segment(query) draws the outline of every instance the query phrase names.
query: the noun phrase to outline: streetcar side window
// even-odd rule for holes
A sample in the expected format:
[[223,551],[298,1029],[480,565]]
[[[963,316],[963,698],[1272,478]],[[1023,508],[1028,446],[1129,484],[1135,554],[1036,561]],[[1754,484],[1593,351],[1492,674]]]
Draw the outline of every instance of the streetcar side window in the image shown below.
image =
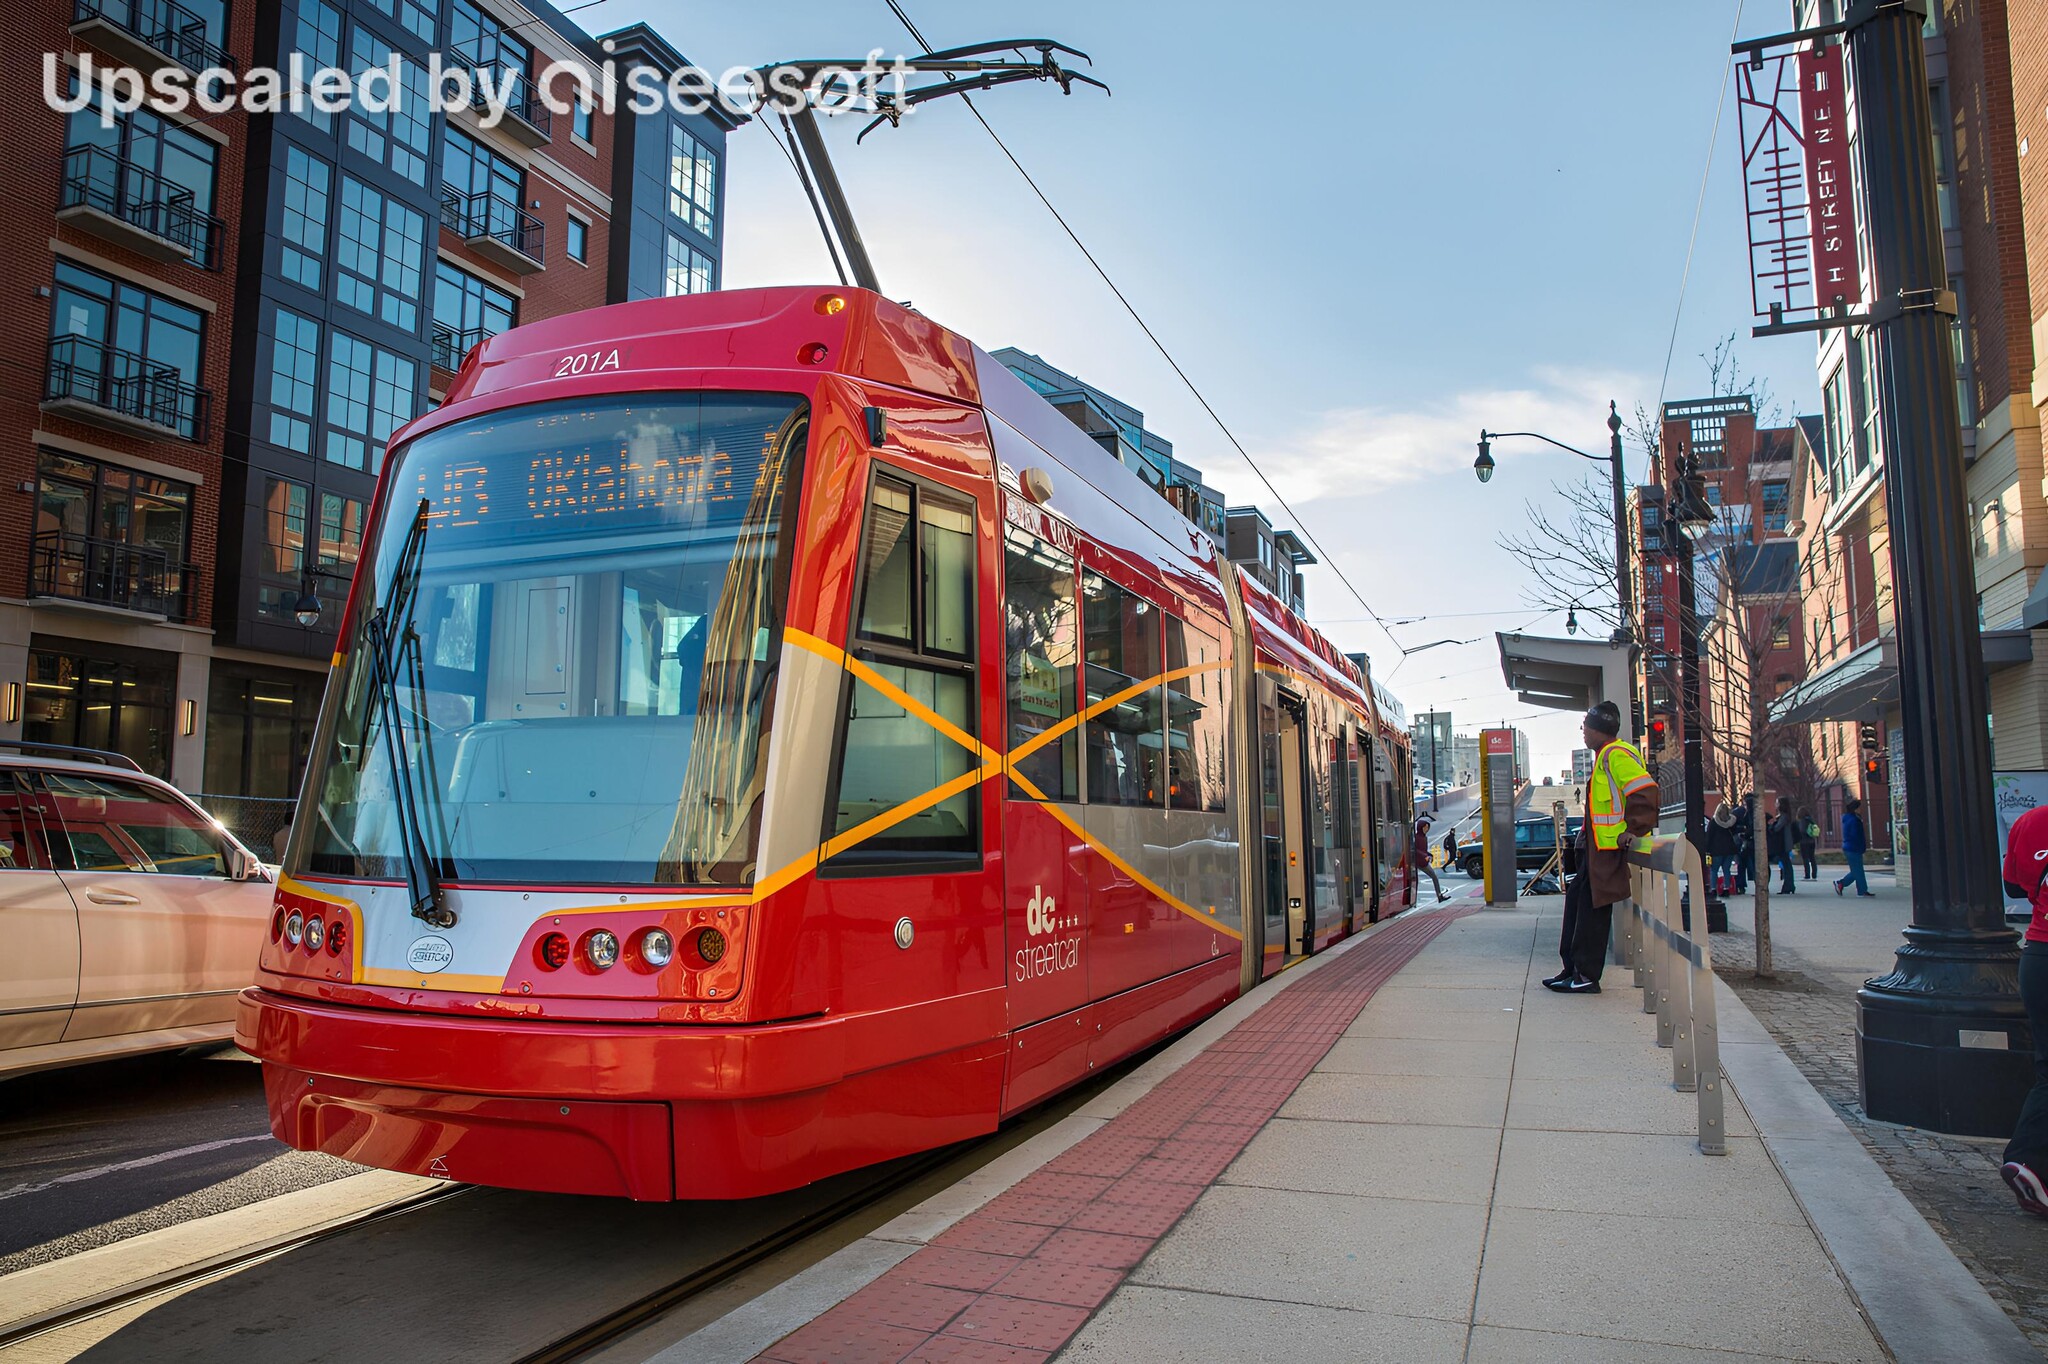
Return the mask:
[[1086,743],[1089,803],[1133,806],[1162,805],[1164,781],[1162,707],[1162,613],[1147,601],[1094,573],[1084,581],[1085,680],[1088,715]]
[[1165,620],[1166,666],[1168,673],[1186,672],[1168,683],[1166,701],[1169,808],[1217,812],[1225,811],[1226,718],[1228,678],[1221,645],[1206,633],[1170,616]]
[[972,504],[922,486],[878,476],[869,500],[860,607],[826,852],[826,866],[834,870],[859,867],[865,874],[979,860],[976,695],[972,666],[975,592],[974,515]]
[[[1077,699],[1076,568],[1073,556],[1013,525],[1006,535],[1004,609],[1008,751],[1014,755],[1031,745],[1038,736],[1069,720],[1075,713]],[[1063,733],[1014,760],[1014,777],[1050,801],[1079,800],[1079,735],[1070,724]]]

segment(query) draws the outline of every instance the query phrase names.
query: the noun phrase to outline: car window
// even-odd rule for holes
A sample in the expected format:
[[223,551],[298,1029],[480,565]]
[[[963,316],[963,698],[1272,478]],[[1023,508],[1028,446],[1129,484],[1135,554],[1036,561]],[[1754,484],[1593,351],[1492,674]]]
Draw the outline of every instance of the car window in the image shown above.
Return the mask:
[[144,784],[94,775],[50,772],[42,774],[49,805],[60,822],[77,870],[89,872],[153,872],[164,874],[226,877],[229,871],[220,836],[210,824],[170,794]]
[[0,771],[0,870],[48,870],[51,864],[40,821],[36,816],[32,798],[25,798],[17,773]]

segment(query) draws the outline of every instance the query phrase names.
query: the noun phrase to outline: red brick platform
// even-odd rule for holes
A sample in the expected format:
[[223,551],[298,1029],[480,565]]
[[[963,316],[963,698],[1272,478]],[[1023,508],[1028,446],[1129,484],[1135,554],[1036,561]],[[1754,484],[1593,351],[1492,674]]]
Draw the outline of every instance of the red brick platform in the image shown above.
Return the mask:
[[1480,908],[1474,904],[1398,920],[1289,987],[1107,1124],[833,1308],[755,1357],[776,1364],[935,1364],[939,1361],[1038,1364],[1058,1351],[1275,1114],[1353,1021],[1377,990],[1451,922]]

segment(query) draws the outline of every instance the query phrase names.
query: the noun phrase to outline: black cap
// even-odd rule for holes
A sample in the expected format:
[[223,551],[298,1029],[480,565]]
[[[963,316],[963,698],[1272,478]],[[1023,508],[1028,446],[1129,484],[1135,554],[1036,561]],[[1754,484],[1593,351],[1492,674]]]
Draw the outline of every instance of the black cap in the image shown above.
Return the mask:
[[1614,702],[1604,700],[1592,706],[1585,714],[1584,721],[1587,726],[1610,736],[1618,736],[1621,729],[1620,711]]

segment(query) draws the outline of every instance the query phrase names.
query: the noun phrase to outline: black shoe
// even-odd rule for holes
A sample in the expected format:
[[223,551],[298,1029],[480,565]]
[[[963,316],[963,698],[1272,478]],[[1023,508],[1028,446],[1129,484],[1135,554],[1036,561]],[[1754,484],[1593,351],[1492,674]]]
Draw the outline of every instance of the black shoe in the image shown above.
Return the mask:
[[1569,979],[1571,973],[1567,969],[1551,977],[1543,978],[1541,982],[1546,987],[1554,988]]
[[1565,976],[1546,979],[1542,982],[1545,987],[1553,991],[1563,993],[1568,991],[1570,983],[1573,977]]
[[1573,994],[1596,994],[1601,992],[1601,987],[1599,983],[1582,975],[1575,975],[1561,987],[1563,992]]

